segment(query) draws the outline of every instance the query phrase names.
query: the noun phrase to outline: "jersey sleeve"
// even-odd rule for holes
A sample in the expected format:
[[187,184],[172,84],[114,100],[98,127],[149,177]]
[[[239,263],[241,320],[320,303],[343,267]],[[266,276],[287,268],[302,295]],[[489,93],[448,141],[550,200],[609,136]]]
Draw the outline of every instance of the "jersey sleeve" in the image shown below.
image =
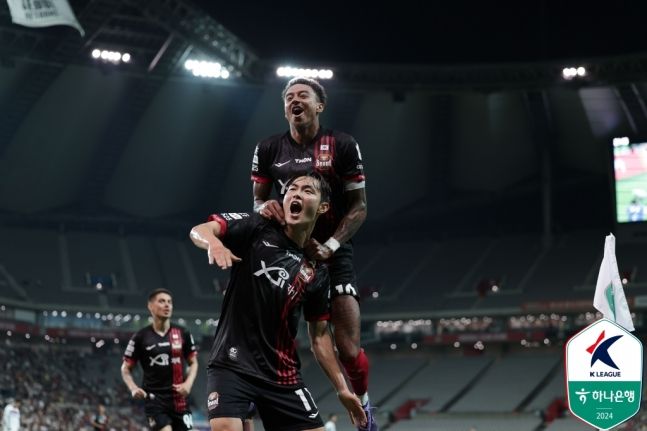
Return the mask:
[[124,353],[123,359],[128,365],[133,366],[140,360],[141,350],[141,338],[139,332],[133,335],[129,341]]
[[269,146],[264,142],[259,142],[256,146],[253,157],[251,173],[251,179],[255,182],[264,184],[273,182],[271,176],[269,169],[271,165],[269,150]]
[[183,349],[183,353],[184,357],[188,360],[195,357],[197,354],[197,346],[191,333],[188,329],[184,329],[183,340],[184,338]]
[[338,147],[338,156],[336,169],[337,173],[344,183],[344,191],[359,189],[365,187],[365,178],[362,157],[359,145],[353,137],[347,136]]
[[304,316],[305,320],[310,322],[315,321],[330,320],[329,303],[329,298],[330,280],[328,272],[325,266],[321,265],[318,265],[315,274],[315,279],[306,291],[306,295],[304,305]]
[[267,221],[258,214],[240,213],[217,213],[209,216],[208,221],[216,221],[220,226],[220,239],[227,248],[240,257],[248,248],[252,241],[254,233]]

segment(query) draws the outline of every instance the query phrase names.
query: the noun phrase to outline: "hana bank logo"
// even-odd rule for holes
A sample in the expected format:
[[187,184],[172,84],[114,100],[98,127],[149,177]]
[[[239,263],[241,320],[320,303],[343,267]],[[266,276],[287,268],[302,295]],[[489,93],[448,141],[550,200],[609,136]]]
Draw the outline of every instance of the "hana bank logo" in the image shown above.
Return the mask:
[[617,335],[605,339],[605,331],[603,330],[598,337],[595,343],[586,349],[587,352],[592,355],[590,366],[593,367],[598,361],[618,371],[616,372],[590,372],[590,377],[620,377],[620,369],[616,364],[609,353],[609,349],[614,343],[620,339],[624,335]]

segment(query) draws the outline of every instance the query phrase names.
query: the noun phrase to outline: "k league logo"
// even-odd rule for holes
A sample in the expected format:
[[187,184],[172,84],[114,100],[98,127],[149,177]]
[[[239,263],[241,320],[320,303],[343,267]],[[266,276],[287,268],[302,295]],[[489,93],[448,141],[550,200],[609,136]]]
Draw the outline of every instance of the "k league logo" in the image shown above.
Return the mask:
[[588,326],[571,338],[566,345],[565,366],[569,409],[577,417],[592,426],[604,430],[612,428],[629,419],[639,411],[642,388],[642,344],[633,334],[621,326],[607,319],[601,319]]

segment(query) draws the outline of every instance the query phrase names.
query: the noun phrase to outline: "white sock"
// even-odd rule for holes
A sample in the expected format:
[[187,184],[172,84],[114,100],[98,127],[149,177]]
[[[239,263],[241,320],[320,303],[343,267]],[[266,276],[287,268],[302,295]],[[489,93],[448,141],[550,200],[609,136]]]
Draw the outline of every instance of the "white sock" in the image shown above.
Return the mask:
[[368,393],[366,393],[360,396],[359,397],[360,400],[362,405],[365,406],[368,402],[369,400]]

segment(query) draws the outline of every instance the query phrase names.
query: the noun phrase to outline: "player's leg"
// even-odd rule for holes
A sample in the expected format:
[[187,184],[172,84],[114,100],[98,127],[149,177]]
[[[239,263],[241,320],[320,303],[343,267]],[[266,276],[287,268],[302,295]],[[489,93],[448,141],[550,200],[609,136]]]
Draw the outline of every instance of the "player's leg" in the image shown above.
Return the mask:
[[230,370],[223,368],[210,367],[208,370],[207,383],[208,393],[207,406],[211,431],[243,431],[243,423],[248,414],[250,404],[254,398],[254,388],[244,380],[241,376]]
[[344,244],[336,252],[329,266],[331,282],[330,292],[331,298],[331,319],[333,324],[335,341],[340,360],[352,385],[354,391],[360,399],[367,415],[368,423],[366,429],[373,431],[377,431],[378,427],[373,417],[368,395],[369,369],[368,357],[360,345],[361,321],[359,298],[352,259],[353,255],[352,245]]
[[172,418],[167,414],[163,412],[158,412],[153,414],[147,414],[148,421],[151,431],[173,431],[172,424]]

